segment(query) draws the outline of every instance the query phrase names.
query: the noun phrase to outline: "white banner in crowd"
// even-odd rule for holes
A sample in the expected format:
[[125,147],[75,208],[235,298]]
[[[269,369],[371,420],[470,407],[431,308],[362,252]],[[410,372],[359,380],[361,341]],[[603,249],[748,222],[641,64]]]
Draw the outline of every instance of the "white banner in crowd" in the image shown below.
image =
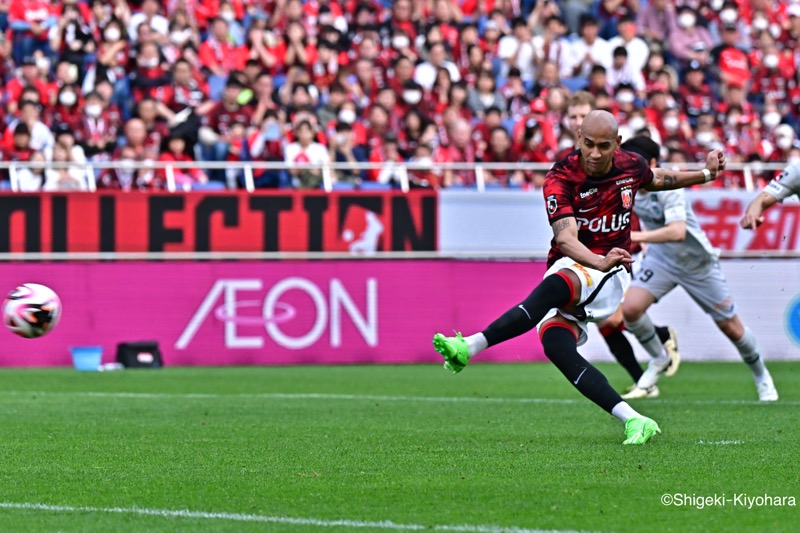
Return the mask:
[[[440,215],[439,250],[445,253],[524,254],[540,257],[546,256],[552,234],[547,220],[542,191],[523,192],[515,191],[488,191],[482,194],[472,192],[443,190],[440,197]],[[704,190],[688,190],[686,194],[713,245],[724,251],[738,252],[764,250],[777,251],[800,251],[800,203],[790,199],[767,212],[767,222],[756,232],[741,229],[738,223],[747,205],[757,193],[742,191]]]

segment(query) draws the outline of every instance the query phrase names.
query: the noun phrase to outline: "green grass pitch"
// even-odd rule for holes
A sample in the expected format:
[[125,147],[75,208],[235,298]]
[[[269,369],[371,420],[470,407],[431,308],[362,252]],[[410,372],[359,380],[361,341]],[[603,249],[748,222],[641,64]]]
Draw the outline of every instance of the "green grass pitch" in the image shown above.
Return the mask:
[[[782,399],[777,404],[759,405],[748,369],[742,364],[686,364],[673,379],[663,378],[661,399],[632,401],[633,406],[658,421],[664,432],[646,446],[626,448],[621,424],[579,395],[550,364],[472,365],[456,377],[435,366],[191,368],[80,374],[70,369],[0,371],[0,531],[120,532],[125,531],[278,531],[454,531],[477,532],[534,530],[627,531],[797,531],[798,507],[761,504],[749,508],[733,499],[738,495],[800,498],[799,418],[800,364],[770,363]],[[666,506],[660,501],[665,493],[728,498],[725,504]],[[621,369],[614,365],[598,365],[619,391],[630,383]]]

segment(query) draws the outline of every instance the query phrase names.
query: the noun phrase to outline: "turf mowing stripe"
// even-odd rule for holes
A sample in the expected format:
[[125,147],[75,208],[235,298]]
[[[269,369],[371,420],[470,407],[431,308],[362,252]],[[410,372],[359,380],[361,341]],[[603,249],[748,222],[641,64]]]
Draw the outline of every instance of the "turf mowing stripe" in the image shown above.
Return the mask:
[[473,533],[580,533],[570,530],[549,530],[529,529],[513,526],[509,527],[488,525],[440,525],[428,526],[416,524],[402,524],[389,521],[365,521],[341,519],[337,520],[329,520],[233,513],[159,509],[110,507],[112,508],[66,506],[35,503],[0,502],[0,508],[8,509],[31,510],[68,513],[99,513],[128,514],[174,518],[184,518],[210,520],[224,520],[242,522],[272,523],[290,525],[314,526],[323,528],[332,527],[367,528],[394,530],[425,530]]
[[[34,395],[49,396],[60,395],[107,398],[156,399],[185,398],[190,399],[275,399],[298,400],[333,400],[378,401],[455,403],[472,402],[538,404],[571,404],[586,403],[584,399],[547,398],[470,397],[440,397],[338,394],[312,393],[274,393],[230,394],[200,393],[152,393],[118,392],[60,391],[27,391],[7,390],[0,391],[0,395]],[[677,398],[673,399],[646,399],[647,404],[734,405],[800,405],[800,401],[763,402],[756,400],[687,400]]]

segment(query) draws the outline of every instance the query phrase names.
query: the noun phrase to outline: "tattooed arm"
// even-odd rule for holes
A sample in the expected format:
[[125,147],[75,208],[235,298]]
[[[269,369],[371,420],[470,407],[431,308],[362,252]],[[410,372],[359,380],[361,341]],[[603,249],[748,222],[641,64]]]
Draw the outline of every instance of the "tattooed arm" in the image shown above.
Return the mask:
[[598,255],[587,248],[578,238],[578,227],[575,217],[568,216],[557,220],[551,225],[556,243],[562,253],[582,265],[605,272],[620,264],[633,262],[631,256],[627,251],[620,248],[614,248],[605,256]]
[[720,172],[725,168],[726,162],[724,152],[718,149],[708,153],[706,164],[706,169],[702,170],[677,172],[658,168],[652,169],[653,173],[653,180],[643,188],[650,191],[677,189],[707,182],[716,179]]

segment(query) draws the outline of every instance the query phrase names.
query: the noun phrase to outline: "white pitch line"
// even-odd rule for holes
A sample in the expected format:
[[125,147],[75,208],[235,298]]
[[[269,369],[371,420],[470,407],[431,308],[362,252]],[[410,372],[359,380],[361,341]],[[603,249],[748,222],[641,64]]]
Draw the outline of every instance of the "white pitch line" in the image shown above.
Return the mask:
[[699,440],[696,444],[703,445],[735,445],[744,444],[744,441],[740,440],[733,440],[711,441],[707,441]]
[[342,519],[330,520],[235,513],[161,509],[109,507],[111,508],[55,505],[36,503],[0,502],[0,508],[7,509],[30,510],[63,513],[86,513],[131,514],[135,515],[208,520],[223,520],[241,522],[269,523],[291,525],[314,526],[322,528],[338,527],[357,528],[369,528],[402,531],[414,531],[425,530],[473,533],[580,533],[572,530],[549,530],[531,529],[514,526],[477,525],[437,525],[429,526],[417,524],[401,524],[389,520],[377,521],[366,521]]
[[[253,393],[231,394],[203,393],[155,393],[121,392],[61,391],[38,391],[0,390],[0,396],[6,395],[17,396],[21,395],[42,396],[74,396],[108,398],[151,399],[240,399],[315,400],[373,401],[456,403],[498,403],[521,404],[574,404],[585,403],[586,400],[575,398],[520,398],[498,397],[447,397],[351,394],[305,393]],[[675,398],[671,399],[648,399],[643,401],[647,404],[733,405],[779,405],[795,406],[800,405],[800,401],[761,402],[757,400],[694,400]]]

